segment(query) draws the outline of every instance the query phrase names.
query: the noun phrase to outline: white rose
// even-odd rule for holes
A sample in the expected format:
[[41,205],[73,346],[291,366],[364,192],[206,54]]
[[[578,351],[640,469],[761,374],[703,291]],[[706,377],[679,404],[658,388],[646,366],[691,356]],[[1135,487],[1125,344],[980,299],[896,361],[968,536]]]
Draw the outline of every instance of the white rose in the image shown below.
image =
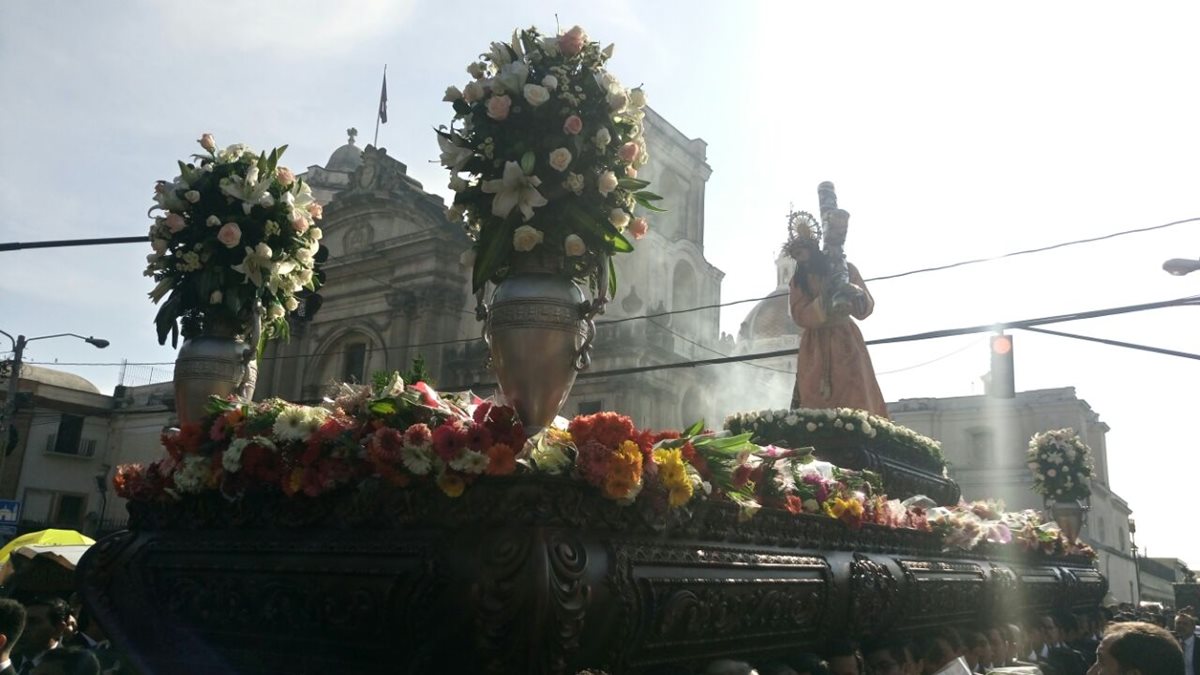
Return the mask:
[[443,101],[448,102],[456,101],[463,98],[463,92],[456,86],[450,86],[446,88],[444,95]]
[[285,301],[284,305],[287,311],[295,311],[298,307],[298,300],[293,296],[289,296]]
[[190,190],[184,193],[185,199],[189,202],[193,204],[197,203],[200,199],[200,193],[195,190]]
[[209,300],[210,304],[219,304],[222,302],[223,298],[222,292],[219,290],[214,290],[210,295]]
[[1049,469],[1046,473],[1047,476],[1052,478],[1056,476],[1058,472],[1054,469]]
[[543,233],[530,225],[522,225],[515,230],[513,236],[513,246],[516,251],[525,252],[530,251],[543,241]]
[[211,215],[205,220],[207,227],[220,227],[222,224],[221,220],[215,215]]
[[584,176],[570,171],[564,184],[565,187],[572,192],[578,195],[582,192],[584,185]]
[[456,174],[452,174],[448,185],[450,190],[457,192],[467,189],[468,185],[467,181]]
[[548,90],[554,90],[557,88],[558,82],[556,77],[552,75],[546,75],[542,81],[542,85]]
[[485,94],[483,87],[477,82],[468,83],[463,90],[463,100],[470,104],[482,100]]
[[629,103],[636,108],[644,108],[647,102],[644,90],[639,87],[629,91]]
[[630,218],[629,214],[623,209],[617,208],[619,209],[613,209],[610,213],[609,220],[618,230],[623,231],[628,225]]
[[549,156],[549,162],[552,168],[561,172],[566,170],[572,160],[572,156],[569,150],[564,147],[560,147],[552,151]]
[[523,88],[523,93],[525,98],[533,107],[537,107],[545,103],[549,100],[550,96],[549,92],[546,87],[535,84],[526,84]]
[[618,180],[615,174],[611,171],[606,171],[601,174],[597,182],[597,187],[600,194],[606,196],[616,188],[618,183]]
[[810,432],[814,432],[818,429],[817,424],[812,422],[808,422],[805,426],[806,430]]
[[574,257],[582,256],[587,250],[586,245],[582,238],[575,234],[571,234],[564,240],[564,250],[566,255]]
[[845,430],[848,431],[854,431],[855,428],[853,424],[849,423],[845,423]]
[[603,127],[594,134],[593,141],[597,147],[603,150],[605,148],[611,143],[611,135],[606,127]]
[[473,268],[475,263],[476,253],[474,249],[466,249],[460,256],[460,264],[466,268]]
[[276,304],[271,304],[268,310],[268,320],[277,320],[283,318],[285,311],[282,305]]
[[621,112],[628,106],[628,96],[623,92],[610,94],[607,98],[607,101],[612,112]]
[[319,241],[323,236],[322,230],[318,227],[312,227],[307,231],[313,241]]

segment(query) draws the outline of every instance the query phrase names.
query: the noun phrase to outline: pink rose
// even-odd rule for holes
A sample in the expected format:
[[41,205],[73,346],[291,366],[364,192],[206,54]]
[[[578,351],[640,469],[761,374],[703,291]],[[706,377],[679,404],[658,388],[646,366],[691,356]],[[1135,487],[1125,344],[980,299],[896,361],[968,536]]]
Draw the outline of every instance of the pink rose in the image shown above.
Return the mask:
[[511,98],[506,95],[494,96],[487,101],[487,113],[489,117],[498,121],[504,121],[509,115],[511,104]]
[[618,154],[621,160],[627,162],[631,162],[638,157],[640,149],[636,142],[630,141],[622,145],[619,149]]
[[625,175],[631,178],[636,178],[638,173],[637,169],[630,165],[625,168]]
[[165,219],[165,224],[172,233],[177,233],[186,227],[186,222],[181,215],[171,212]]
[[289,168],[280,166],[276,170],[276,177],[279,183],[284,187],[290,186],[294,182],[295,178],[294,174]]
[[568,57],[574,56],[580,53],[587,41],[587,35],[581,27],[576,25],[558,38],[558,46],[562,54]]
[[570,115],[564,122],[563,129],[564,133],[575,135],[581,133],[583,126],[582,119],[577,115]]
[[214,136],[210,133],[204,133],[198,142],[204,149],[210,152],[214,151],[216,146]]
[[307,209],[309,214],[311,215],[313,219],[321,219],[323,214],[323,208],[321,204],[317,202],[313,202],[308,205]]
[[303,214],[299,212],[293,212],[293,216],[291,220],[291,224],[294,230],[299,233],[304,233],[309,229],[310,224],[307,218],[305,218]]
[[241,231],[239,226],[233,222],[228,222],[223,225],[219,231],[217,237],[220,242],[228,248],[233,248],[239,245],[241,238]]
[[644,237],[648,230],[648,223],[644,217],[639,217],[632,220],[628,227],[628,231],[632,234],[635,240],[639,240]]

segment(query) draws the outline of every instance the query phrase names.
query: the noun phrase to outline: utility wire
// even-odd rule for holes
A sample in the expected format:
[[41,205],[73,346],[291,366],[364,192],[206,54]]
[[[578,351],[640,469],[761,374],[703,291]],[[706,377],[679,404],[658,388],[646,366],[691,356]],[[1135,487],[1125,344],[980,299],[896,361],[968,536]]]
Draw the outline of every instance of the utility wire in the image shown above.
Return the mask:
[[1032,327],[1024,327],[1023,330],[1051,335],[1095,342],[1115,346],[1191,359],[1200,360],[1200,354],[1184,352],[1108,339]]
[[[870,282],[894,279],[918,274],[938,271],[1047,251],[1167,228],[1187,223],[1200,222],[1199,216],[1147,227],[1130,229],[1093,237],[1068,241],[1046,246],[1015,251],[990,257],[972,259],[953,263],[868,278],[863,281]],[[0,243],[0,252],[19,249],[145,242],[150,241],[148,236],[99,239],[63,240],[25,243],[18,242]],[[634,316],[595,322],[598,326],[720,308],[784,296],[788,293],[773,293],[764,296]],[[375,279],[379,283],[392,288],[391,284]],[[470,315],[470,310],[461,310]]]
[[[719,356],[728,356],[727,354],[695,341],[676,332],[666,326],[651,319],[649,322],[663,330],[684,341],[697,347]],[[760,365],[746,362],[742,364],[754,368],[795,376],[795,370],[787,370]]]
[[[1013,321],[931,331],[901,336],[866,341],[867,346],[899,343],[996,331],[1006,329],[1027,329],[1032,326],[1067,322],[1172,307],[1200,305],[1200,296],[1189,296],[1177,299]],[[635,373],[650,370],[746,361],[795,355],[795,348],[740,355],[724,356],[718,358],[634,367]],[[90,366],[140,366],[173,365],[173,362],[61,362],[25,361],[35,365]],[[481,338],[462,339],[415,344],[395,347],[380,347],[380,351],[390,351],[468,342],[478,342]],[[262,361],[284,360],[325,355],[318,352],[296,355],[264,356]],[[584,372],[577,376],[582,379],[625,373],[626,368],[619,371],[607,371],[600,373]]]

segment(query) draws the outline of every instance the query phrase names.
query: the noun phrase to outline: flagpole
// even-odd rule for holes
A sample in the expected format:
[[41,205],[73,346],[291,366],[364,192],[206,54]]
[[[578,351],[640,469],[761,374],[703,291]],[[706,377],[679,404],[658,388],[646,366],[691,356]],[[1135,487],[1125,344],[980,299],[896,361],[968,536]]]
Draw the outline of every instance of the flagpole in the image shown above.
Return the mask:
[[377,110],[375,130],[373,144],[378,149],[378,134],[380,121],[385,109],[386,101],[386,71],[387,67],[386,63],[383,72],[383,85],[381,91],[381,96],[379,106]]

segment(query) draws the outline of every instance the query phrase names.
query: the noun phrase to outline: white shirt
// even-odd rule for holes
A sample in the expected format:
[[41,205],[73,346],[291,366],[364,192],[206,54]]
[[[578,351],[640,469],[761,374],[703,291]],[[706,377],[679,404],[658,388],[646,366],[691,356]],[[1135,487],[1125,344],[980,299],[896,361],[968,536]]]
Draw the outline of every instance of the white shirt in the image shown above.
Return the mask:
[[963,657],[958,657],[945,665],[944,667],[937,671],[934,675],[974,675]]
[[1196,635],[1192,635],[1182,641],[1185,669],[1184,671],[1186,675],[1193,675],[1195,672],[1194,654]]
[[12,666],[12,662],[11,659],[6,659],[0,662],[0,672]]

